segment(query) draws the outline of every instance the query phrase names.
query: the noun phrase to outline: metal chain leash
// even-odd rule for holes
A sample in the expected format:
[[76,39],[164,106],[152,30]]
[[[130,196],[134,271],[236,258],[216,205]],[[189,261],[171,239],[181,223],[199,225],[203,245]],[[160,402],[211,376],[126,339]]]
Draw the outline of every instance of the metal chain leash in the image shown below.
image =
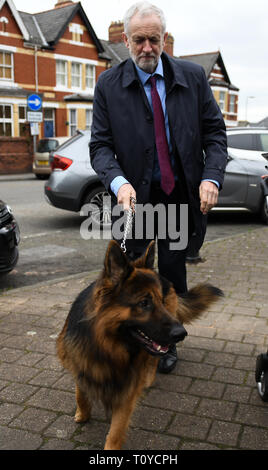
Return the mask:
[[130,205],[127,216],[127,219],[124,231],[123,238],[121,245],[121,248],[124,253],[126,253],[126,239],[128,234],[130,230],[132,225],[132,221],[135,215],[135,210],[136,200],[134,197],[130,197]]

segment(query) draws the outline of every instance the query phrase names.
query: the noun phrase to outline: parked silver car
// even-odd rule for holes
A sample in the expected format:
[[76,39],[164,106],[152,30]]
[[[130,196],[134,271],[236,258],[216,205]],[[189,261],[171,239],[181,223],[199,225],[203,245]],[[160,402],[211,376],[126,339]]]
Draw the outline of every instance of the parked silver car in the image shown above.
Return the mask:
[[268,129],[261,127],[262,128],[247,127],[245,128],[239,127],[227,129],[227,138],[228,148],[234,156],[240,157],[244,159],[255,160],[260,160],[264,155],[265,159],[268,155]]
[[[99,207],[100,211],[100,224],[105,225],[109,224],[111,220],[110,214],[103,204],[103,197],[108,195],[91,166],[89,156],[89,149],[90,131],[78,131],[76,135],[70,140],[59,147],[51,156],[51,165],[53,170],[48,181],[45,183],[45,193],[47,201],[56,207],[67,210],[79,212],[84,203],[93,203]],[[264,196],[261,184],[261,176],[268,173],[268,161],[263,157],[258,160],[250,160],[247,155],[246,158],[239,158],[230,152],[226,170],[224,185],[219,197],[219,201],[217,207],[236,208],[247,209],[252,212],[260,214],[264,223],[268,223],[268,215],[267,198]]]
[[250,160],[247,154],[245,158],[241,157],[239,158],[229,150],[228,159],[223,187],[219,194],[219,199],[216,207],[225,208],[231,208],[246,209],[254,213],[258,213],[265,224],[268,224],[268,210],[267,199],[264,194],[262,182],[262,176],[268,175],[268,163],[267,159],[263,157],[258,160]]
[[76,135],[63,144],[50,154],[50,163],[52,172],[45,185],[45,196],[47,201],[54,206],[58,208],[78,212],[85,203],[91,203],[98,207],[99,211],[96,215],[96,221],[103,225],[109,225],[111,222],[111,214],[103,205],[103,198],[108,195],[104,187],[90,164],[89,149],[90,131],[77,131]]

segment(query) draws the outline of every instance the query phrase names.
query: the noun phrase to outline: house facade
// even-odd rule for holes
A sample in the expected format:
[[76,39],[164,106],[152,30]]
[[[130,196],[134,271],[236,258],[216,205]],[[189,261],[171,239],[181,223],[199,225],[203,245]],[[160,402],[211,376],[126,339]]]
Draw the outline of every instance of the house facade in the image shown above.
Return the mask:
[[238,107],[239,89],[234,85],[231,82],[224,64],[220,51],[206,53],[195,55],[180,56],[180,58],[197,63],[203,67],[215,98],[221,110],[225,121],[226,127],[236,127],[238,124]]
[[27,119],[27,95],[34,93],[41,97],[42,105],[43,121],[39,123],[39,137],[62,136],[70,136],[74,134],[77,128],[84,129],[90,128],[92,116],[92,107],[94,87],[100,73],[108,67],[110,62],[86,15],[80,2],[76,3],[70,1],[58,0],[53,10],[32,14],[17,11],[13,0],[0,0],[0,153],[1,161],[8,159],[4,147],[12,148],[7,143],[11,138],[13,146],[17,138],[18,144],[17,154],[21,152],[19,142],[25,145],[23,138],[29,135],[29,125]]
[[[76,3],[70,0],[57,0],[53,9],[33,14],[18,11],[13,0],[0,0],[0,173],[12,173],[30,171],[33,151],[33,140],[30,129],[27,99],[30,94],[37,94],[42,100],[42,121],[34,125],[39,138],[57,136],[72,136],[79,129],[90,129],[92,120],[93,98],[95,85],[101,72],[129,57],[129,52],[122,40],[123,22],[112,22],[109,28],[109,40],[105,41],[98,38],[80,2]],[[231,84],[220,53],[220,52],[183,57],[201,64],[205,68],[207,76],[216,99],[223,113],[227,126],[235,126],[237,122],[237,113],[238,89]],[[165,51],[173,57],[174,38],[169,33]]]

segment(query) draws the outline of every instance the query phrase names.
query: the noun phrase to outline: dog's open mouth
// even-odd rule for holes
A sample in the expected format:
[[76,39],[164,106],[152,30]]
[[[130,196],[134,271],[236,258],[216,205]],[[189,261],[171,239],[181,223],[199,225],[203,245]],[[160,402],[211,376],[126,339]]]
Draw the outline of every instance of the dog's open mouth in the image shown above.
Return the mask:
[[148,337],[142,330],[138,329],[132,329],[132,334],[150,354],[157,355],[163,355],[167,353],[169,349],[169,345],[161,345],[151,338]]

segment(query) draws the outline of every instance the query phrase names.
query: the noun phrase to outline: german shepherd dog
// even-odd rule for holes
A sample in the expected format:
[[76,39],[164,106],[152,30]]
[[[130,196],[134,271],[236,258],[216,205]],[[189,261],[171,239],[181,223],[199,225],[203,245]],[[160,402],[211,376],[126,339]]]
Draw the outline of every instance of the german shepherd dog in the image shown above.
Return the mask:
[[116,241],[111,241],[106,252],[103,270],[98,279],[80,293],[72,305],[64,326],[57,340],[57,352],[62,365],[71,372],[75,379],[77,408],[75,416],[75,422],[85,422],[90,418],[92,401],[98,399],[102,402],[107,412],[111,412],[111,424],[104,449],[109,450],[121,449],[132,413],[144,388],[150,386],[154,379],[159,358],[167,352],[170,344],[182,341],[187,334],[182,324],[189,323],[196,318],[212,303],[223,294],[220,290],[207,284],[201,284],[191,289],[185,297],[178,297],[171,283],[160,277],[154,269],[154,242],[150,243],[144,255],[134,262],[130,262]]

